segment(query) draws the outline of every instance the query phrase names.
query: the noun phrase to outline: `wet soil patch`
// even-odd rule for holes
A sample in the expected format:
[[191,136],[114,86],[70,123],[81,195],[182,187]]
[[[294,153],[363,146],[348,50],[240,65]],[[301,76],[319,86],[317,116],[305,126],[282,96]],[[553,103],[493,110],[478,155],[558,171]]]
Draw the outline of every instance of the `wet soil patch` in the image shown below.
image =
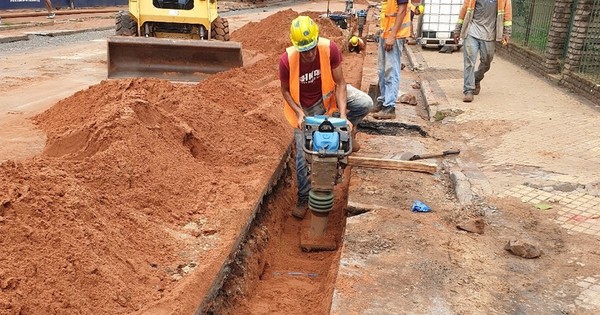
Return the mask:
[[400,122],[392,121],[363,120],[358,126],[358,130],[368,134],[375,135],[397,136],[401,136],[417,134],[423,137],[428,137],[429,135],[427,131],[423,130],[421,126],[412,124],[408,124]]

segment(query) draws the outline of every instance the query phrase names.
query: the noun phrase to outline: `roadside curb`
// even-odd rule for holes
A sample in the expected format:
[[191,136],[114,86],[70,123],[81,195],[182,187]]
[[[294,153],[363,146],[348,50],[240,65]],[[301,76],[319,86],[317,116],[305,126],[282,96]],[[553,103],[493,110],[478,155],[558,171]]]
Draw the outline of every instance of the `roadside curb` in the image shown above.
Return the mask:
[[64,30],[46,31],[30,32],[26,32],[26,35],[8,36],[4,37],[0,36],[0,43],[7,43],[21,41],[29,40],[31,36],[41,36],[54,37],[70,35],[81,33],[89,32],[104,31],[114,29],[114,26],[110,26],[108,27],[103,27],[86,29],[76,30]]
[[434,122],[436,121],[435,117],[438,111],[438,107],[439,103],[438,99],[435,97],[435,93],[433,92],[433,88],[429,80],[422,80],[420,86],[420,91],[422,96],[425,103],[425,107],[427,110],[430,122]]
[[114,26],[108,26],[106,27],[102,27],[85,29],[77,30],[63,30],[45,31],[31,32],[27,32],[25,33],[29,35],[42,36],[54,37],[70,35],[81,33],[89,32],[102,31],[114,29]]
[[[425,103],[424,105],[428,113],[429,119],[432,123],[435,121],[434,117],[438,110],[439,101],[434,92],[433,86],[429,80],[424,80],[419,74],[420,82],[420,92],[423,99]],[[407,58],[413,71],[421,72],[427,68],[426,62],[420,62],[417,60],[423,60],[423,58],[419,58],[417,54],[409,47],[413,45],[404,44],[404,49],[407,53]]]
[[[122,9],[109,8],[111,9],[84,9],[62,10],[54,10],[54,12],[57,16],[62,15],[90,14],[99,13],[108,13],[117,12]],[[48,12],[39,10],[41,11],[21,12],[15,12],[13,13],[9,12],[0,14],[0,18],[7,19],[13,18],[32,17],[44,16],[48,15]],[[124,5],[123,8],[127,8]]]
[[[442,162],[441,168],[447,170],[449,175],[453,191],[458,201],[462,205],[471,205],[476,199],[488,196],[493,194],[493,190],[485,174],[478,169],[471,161],[458,159],[454,163]],[[437,95],[445,95],[439,87],[436,79],[424,79],[425,75],[419,75],[420,80],[420,91],[429,115],[429,119],[431,123],[437,123],[436,116],[441,100]],[[404,45],[407,52],[407,58],[414,71],[425,72],[428,67],[424,59],[419,52],[413,51],[410,46]],[[467,147],[467,144],[461,141],[461,147]]]
[[461,171],[457,170],[452,170],[449,175],[455,195],[458,201],[462,205],[468,205],[472,204],[473,198],[473,193],[471,189],[471,184],[469,180],[465,174]]
[[28,40],[30,36],[26,35],[20,35],[18,36],[10,36],[4,37],[0,36],[0,43],[7,43],[19,41]]
[[18,29],[36,27],[49,25],[53,25],[55,23],[51,21],[49,22],[32,22],[17,24],[12,25],[6,24],[0,24],[0,31],[7,30],[14,30]]

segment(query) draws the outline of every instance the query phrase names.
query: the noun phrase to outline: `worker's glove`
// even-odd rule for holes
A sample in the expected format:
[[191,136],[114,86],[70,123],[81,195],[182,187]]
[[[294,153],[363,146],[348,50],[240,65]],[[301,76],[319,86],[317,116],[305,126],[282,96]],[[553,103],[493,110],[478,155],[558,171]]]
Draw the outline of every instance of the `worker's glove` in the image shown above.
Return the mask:
[[503,46],[507,46],[508,45],[510,41],[510,37],[506,35],[503,35],[502,38],[501,42]]
[[461,30],[462,28],[462,24],[456,24],[453,35],[454,42],[457,46],[458,45],[460,37]]
[[510,38],[512,31],[512,26],[504,26],[503,29],[503,33],[501,42],[503,46],[507,46],[510,42]]

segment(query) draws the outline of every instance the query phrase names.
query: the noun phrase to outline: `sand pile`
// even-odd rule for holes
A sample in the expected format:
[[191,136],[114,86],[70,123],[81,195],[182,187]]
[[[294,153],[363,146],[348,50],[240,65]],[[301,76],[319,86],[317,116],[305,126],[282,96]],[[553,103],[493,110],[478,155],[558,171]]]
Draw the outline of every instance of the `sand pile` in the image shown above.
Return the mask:
[[[118,314],[135,312],[181,292],[182,283],[199,282],[198,294],[203,293],[210,282],[186,279],[191,277],[210,279],[215,267],[219,265],[283,154],[291,143],[292,131],[283,118],[277,73],[278,57],[289,44],[288,33],[290,21],[298,14],[288,9],[257,23],[251,23],[232,34],[233,40],[240,41],[245,49],[254,50],[266,57],[253,65],[219,74],[195,86],[175,85],[166,81],[147,79],[109,80],[75,94],[35,118],[36,124],[47,133],[47,143],[42,155],[31,160],[3,162],[0,167],[0,314]],[[328,20],[323,20],[321,34],[342,42],[341,32]],[[199,302],[200,296],[186,299],[192,304]],[[181,310],[189,310],[191,305],[178,305]]]

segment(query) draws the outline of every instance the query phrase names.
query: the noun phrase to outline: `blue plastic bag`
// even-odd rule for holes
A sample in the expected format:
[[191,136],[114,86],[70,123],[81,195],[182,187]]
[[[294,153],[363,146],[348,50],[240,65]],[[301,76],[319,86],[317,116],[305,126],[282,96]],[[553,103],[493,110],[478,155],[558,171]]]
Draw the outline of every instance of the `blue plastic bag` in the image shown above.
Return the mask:
[[421,201],[417,200],[416,199],[413,203],[412,208],[412,212],[430,212],[431,210],[431,208],[427,205]]

